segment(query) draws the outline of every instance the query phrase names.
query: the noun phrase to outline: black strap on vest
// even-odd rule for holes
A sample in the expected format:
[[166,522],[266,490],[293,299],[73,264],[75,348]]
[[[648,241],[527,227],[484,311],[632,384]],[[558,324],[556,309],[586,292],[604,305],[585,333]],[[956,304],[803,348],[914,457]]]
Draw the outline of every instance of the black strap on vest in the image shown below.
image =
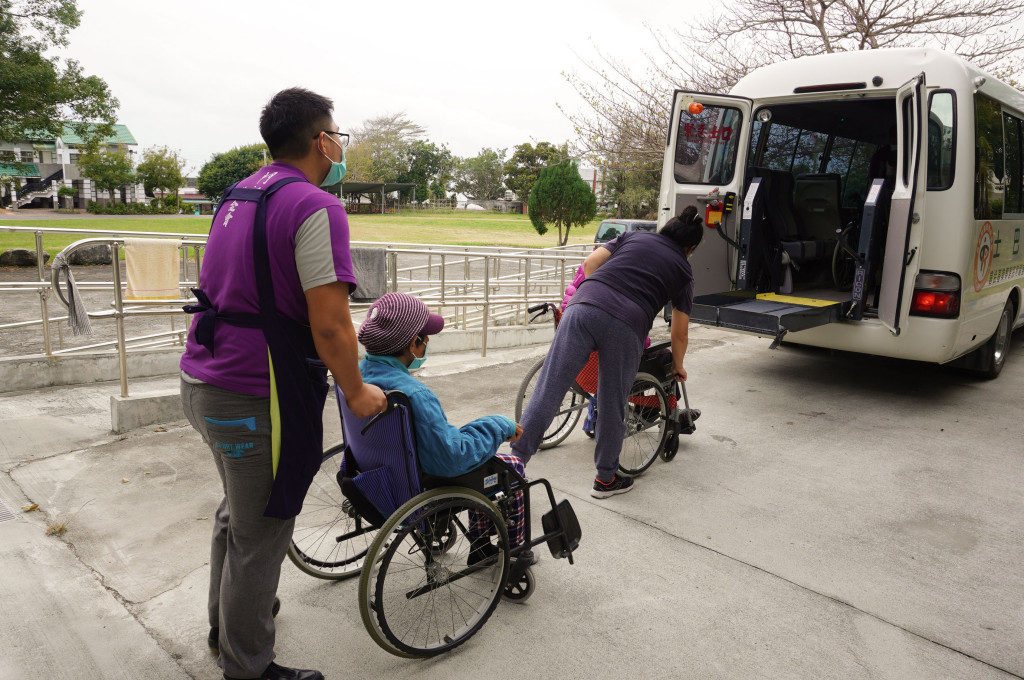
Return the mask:
[[197,304],[184,306],[182,310],[189,314],[200,314],[194,333],[195,340],[214,356],[216,319],[235,327],[260,328],[265,324],[278,322],[272,281],[269,268],[265,225],[266,217],[266,203],[269,197],[285,185],[306,180],[295,177],[287,177],[277,181],[265,189],[239,188],[236,183],[226,189],[211,224],[211,233],[222,207],[232,201],[257,202],[254,224],[253,256],[256,263],[255,274],[260,303],[259,314],[245,313],[223,313],[214,308],[207,294],[200,288],[191,288],[197,299]]

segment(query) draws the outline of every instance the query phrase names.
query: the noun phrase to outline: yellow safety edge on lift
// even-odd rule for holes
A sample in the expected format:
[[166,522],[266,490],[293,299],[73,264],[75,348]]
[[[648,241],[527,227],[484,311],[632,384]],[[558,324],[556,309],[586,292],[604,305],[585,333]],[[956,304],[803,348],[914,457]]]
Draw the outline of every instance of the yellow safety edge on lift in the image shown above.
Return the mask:
[[780,295],[773,293],[765,293],[756,295],[756,299],[775,302],[816,307],[823,307],[841,304],[840,302],[836,301]]

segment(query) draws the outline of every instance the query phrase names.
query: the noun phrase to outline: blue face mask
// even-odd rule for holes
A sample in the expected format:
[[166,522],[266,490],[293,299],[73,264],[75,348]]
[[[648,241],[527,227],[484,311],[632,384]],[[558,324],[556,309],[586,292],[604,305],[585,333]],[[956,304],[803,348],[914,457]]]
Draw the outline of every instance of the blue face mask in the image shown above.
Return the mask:
[[[331,168],[326,177],[320,184],[321,187],[327,187],[332,186],[340,182],[346,173],[346,161],[344,149],[342,149],[342,160],[339,162],[332,162]],[[329,160],[332,160],[326,154],[322,154]]]
[[416,369],[422,367],[426,360],[428,351],[428,344],[424,343],[424,352],[422,357],[414,357],[412,361],[409,366],[409,370]]

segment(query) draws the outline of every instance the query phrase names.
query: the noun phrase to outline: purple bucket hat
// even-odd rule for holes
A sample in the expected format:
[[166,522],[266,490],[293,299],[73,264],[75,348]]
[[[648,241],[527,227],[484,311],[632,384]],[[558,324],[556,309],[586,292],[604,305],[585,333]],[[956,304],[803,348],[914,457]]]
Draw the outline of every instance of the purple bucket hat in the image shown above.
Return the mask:
[[386,294],[377,300],[368,310],[366,319],[359,328],[357,338],[370,354],[388,356],[400,354],[407,347],[417,335],[435,335],[444,328],[444,319],[439,315],[431,313],[425,303],[413,296],[405,293],[394,292]]

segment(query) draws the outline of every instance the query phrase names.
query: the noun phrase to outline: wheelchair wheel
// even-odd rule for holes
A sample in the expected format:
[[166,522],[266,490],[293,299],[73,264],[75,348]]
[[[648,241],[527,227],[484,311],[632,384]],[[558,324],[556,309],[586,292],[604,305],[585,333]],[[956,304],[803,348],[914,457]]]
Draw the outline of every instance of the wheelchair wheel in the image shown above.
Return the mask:
[[[405,657],[429,657],[449,650],[466,641],[482,627],[493,611],[505,588],[510,563],[507,529],[497,507],[483,495],[465,488],[447,487],[428,491],[410,500],[389,517],[375,538],[359,583],[359,609],[366,629],[377,644],[390,653]],[[497,554],[472,564],[468,531],[470,510],[487,519],[497,534]],[[430,549],[434,537],[429,527],[455,527],[451,542],[444,553]]]
[[339,445],[325,451],[321,465],[306,496],[301,513],[296,517],[291,544],[288,551],[289,558],[300,570],[317,578],[340,580],[356,576],[360,573],[366,553],[377,531],[357,514],[342,494],[336,476],[340,463],[343,446]]
[[666,439],[663,449],[660,454],[662,459],[667,462],[673,460],[678,451],[679,441],[679,434],[674,431],[672,431]]
[[535,585],[535,581],[531,569],[527,568],[517,579],[508,581],[501,598],[506,601],[518,604],[525,603],[533,593]]
[[[567,438],[580,419],[582,412],[586,407],[586,399],[572,388],[564,397],[557,413],[545,433],[539,446],[540,450],[550,448],[558,445]],[[515,410],[515,418],[518,423],[525,408],[531,397],[544,361],[542,358],[528,371],[521,384],[517,394]]]
[[625,410],[626,429],[619,461],[619,470],[628,475],[636,475],[642,473],[652,464],[664,447],[669,432],[668,419],[668,401],[666,393],[658,380],[648,373],[638,373],[630,390]]
[[[852,225],[843,230],[835,247],[832,259],[832,276],[835,287],[841,291],[848,291],[852,289],[857,263],[853,256],[840,245],[858,236],[860,226]],[[857,244],[850,244],[850,247],[856,248]]]

